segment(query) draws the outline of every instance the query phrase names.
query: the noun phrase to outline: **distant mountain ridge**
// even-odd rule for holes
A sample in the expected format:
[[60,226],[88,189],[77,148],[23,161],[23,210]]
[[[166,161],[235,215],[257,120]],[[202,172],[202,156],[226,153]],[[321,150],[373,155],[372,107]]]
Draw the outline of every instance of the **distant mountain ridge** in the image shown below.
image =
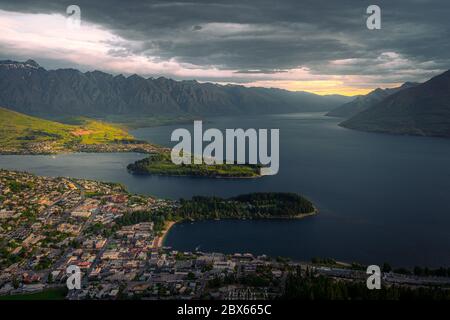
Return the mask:
[[406,134],[432,136],[450,137],[450,69],[442,74],[434,77],[422,84],[405,89],[389,96],[368,109],[357,114],[353,117],[341,123],[341,126],[352,129],[399,134]]
[[18,112],[41,116],[67,116],[78,115],[89,116],[122,115],[186,114],[195,115],[285,113],[307,111],[328,111],[352,98],[337,95],[321,96],[305,92],[292,92],[280,89],[258,88],[250,88],[234,85],[220,85],[209,83],[200,83],[196,81],[177,81],[161,77],[156,79],[152,78],[147,79],[137,75],[126,77],[122,75],[115,76],[101,71],[83,72],[73,69],[46,70],[33,60],[22,62],[7,60],[0,62],[0,104]]
[[360,112],[368,109],[384,99],[389,96],[401,90],[416,86],[418,85],[418,83],[406,82],[402,86],[395,88],[388,88],[384,89],[378,88],[372,91],[366,95],[358,96],[353,100],[344,104],[341,106],[332,110],[325,115],[329,116],[340,117],[345,118],[349,118],[355,115]]

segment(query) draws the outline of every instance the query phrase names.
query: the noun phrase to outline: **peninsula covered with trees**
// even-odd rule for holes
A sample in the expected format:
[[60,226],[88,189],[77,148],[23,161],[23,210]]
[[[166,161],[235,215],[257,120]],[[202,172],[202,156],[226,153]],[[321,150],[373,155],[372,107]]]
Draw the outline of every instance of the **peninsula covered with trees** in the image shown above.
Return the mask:
[[300,218],[315,214],[317,210],[309,200],[299,194],[293,193],[284,193],[269,192],[265,193],[251,193],[225,199],[218,197],[195,196],[190,199],[180,199],[174,207],[169,208],[163,207],[152,212],[142,211],[138,211],[125,215],[116,221],[115,227],[125,226],[145,222],[153,222],[156,230],[159,232],[164,231],[166,223],[171,221],[175,222],[187,220],[228,219],[257,219],[280,218]]
[[196,196],[189,200],[180,200],[180,206],[177,212],[180,218],[197,220],[198,219],[248,219],[271,218],[298,218],[316,213],[316,209],[310,201],[299,194],[291,193],[283,193],[270,192],[266,193],[252,193],[225,199],[217,197],[212,197]]
[[256,219],[287,218],[292,219],[301,218],[317,214],[317,210],[313,204],[307,199],[300,195],[295,193],[269,192],[265,193],[255,193],[245,194],[225,199],[218,197],[195,196],[188,200],[182,199],[174,202],[169,206],[161,206],[151,211],[144,210],[140,211],[134,211],[116,219],[114,225],[106,227],[100,224],[93,224],[88,228],[88,232],[93,235],[100,236],[109,237],[122,227],[147,222],[152,222],[154,231],[163,239],[170,229],[175,223],[184,221],[222,219]]
[[170,151],[154,152],[148,157],[131,164],[127,167],[131,173],[139,175],[160,175],[183,176],[208,177],[219,178],[251,178],[260,177],[261,165],[239,164],[214,164],[210,165],[204,164],[182,164],[178,165],[171,162]]

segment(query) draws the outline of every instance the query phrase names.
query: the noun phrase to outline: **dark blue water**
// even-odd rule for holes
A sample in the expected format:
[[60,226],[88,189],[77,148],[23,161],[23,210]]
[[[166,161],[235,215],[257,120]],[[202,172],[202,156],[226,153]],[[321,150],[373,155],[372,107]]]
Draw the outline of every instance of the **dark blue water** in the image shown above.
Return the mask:
[[[238,180],[162,177],[136,177],[127,173],[125,168],[128,163],[143,156],[138,154],[83,154],[43,157],[0,156],[0,167],[28,170],[39,174],[83,177],[124,183],[131,191],[172,198],[187,197],[198,194],[227,196],[256,191],[290,191],[302,193],[313,201],[320,210],[320,215],[301,220],[239,221],[208,221],[175,225],[166,240],[166,244],[180,250],[193,250],[197,247],[204,251],[265,253],[274,256],[286,256],[305,261],[316,256],[368,263],[381,263],[386,261],[398,266],[426,265],[431,266],[450,266],[450,139],[383,135],[349,130],[337,126],[338,120],[317,114],[295,114],[252,117],[210,119],[206,126],[221,128],[280,128],[280,170],[278,175],[259,179]],[[133,131],[138,138],[168,145],[171,131],[181,126],[164,126]]]

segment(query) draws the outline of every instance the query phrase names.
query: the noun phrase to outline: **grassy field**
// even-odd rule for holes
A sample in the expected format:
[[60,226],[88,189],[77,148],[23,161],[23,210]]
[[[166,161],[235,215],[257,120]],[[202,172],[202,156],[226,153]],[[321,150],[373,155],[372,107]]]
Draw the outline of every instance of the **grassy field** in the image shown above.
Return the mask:
[[110,115],[101,119],[110,123],[114,123],[120,125],[129,129],[133,129],[147,127],[151,127],[169,125],[181,124],[192,123],[195,118],[191,116],[187,115],[175,115],[171,116],[167,115],[145,115],[141,116],[125,115]]
[[0,146],[3,148],[20,148],[31,143],[44,142],[53,142],[59,146],[64,146],[74,144],[103,144],[125,139],[132,139],[133,137],[120,127],[102,122],[80,117],[71,119],[71,123],[63,123],[46,120],[22,114],[0,107]]
[[67,288],[50,288],[52,289],[47,289],[41,292],[26,294],[12,295],[0,296],[0,301],[4,301],[27,300],[63,300],[67,294]]
[[178,165],[172,163],[169,151],[163,153],[153,154],[146,158],[129,165],[127,169],[136,174],[150,174],[161,175],[184,176],[214,177],[225,178],[250,178],[260,176],[260,166],[256,165],[217,164],[212,165],[200,164]]

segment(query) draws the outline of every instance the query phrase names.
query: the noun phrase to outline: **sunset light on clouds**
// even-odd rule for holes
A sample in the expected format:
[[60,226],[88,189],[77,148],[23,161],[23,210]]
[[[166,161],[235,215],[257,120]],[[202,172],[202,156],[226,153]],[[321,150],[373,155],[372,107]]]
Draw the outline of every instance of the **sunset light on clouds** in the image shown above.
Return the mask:
[[[426,70],[427,74],[437,72],[441,69],[431,61],[420,62],[411,60],[401,54],[394,51],[381,52],[374,58],[317,59],[310,57],[307,63],[289,66],[285,65],[283,57],[279,58],[280,68],[273,68],[278,62],[276,56],[266,60],[269,64],[267,70],[263,68],[251,69],[251,57],[239,52],[239,48],[217,54],[209,44],[215,41],[241,41],[254,36],[260,40],[254,47],[268,41],[269,25],[261,25],[246,23],[223,23],[211,22],[188,29],[177,28],[159,33],[149,32],[149,36],[139,37],[127,36],[123,29],[112,30],[107,24],[101,24],[82,18],[80,29],[69,29],[66,25],[65,13],[28,13],[0,10],[0,39],[1,53],[4,58],[26,59],[33,58],[46,68],[73,67],[84,71],[95,70],[127,75],[138,74],[144,77],[156,77],[163,76],[179,80],[195,79],[201,82],[229,83],[250,86],[275,87],[293,91],[306,91],[319,94],[335,94],[352,95],[365,94],[378,87],[395,87],[402,83],[398,79],[421,74]],[[185,46],[189,45],[188,34],[196,41],[200,39],[205,43],[205,52],[212,51],[207,57],[197,59]],[[375,61],[378,69],[386,71],[389,76],[381,73],[358,74],[353,71],[362,64],[370,67],[371,61]],[[311,37],[307,32],[312,32],[316,28],[310,24],[304,24],[301,39],[308,42]],[[240,62],[218,63],[222,54],[224,62],[229,60],[234,56],[242,55]],[[292,36],[284,27],[277,26],[275,30],[286,37]],[[345,41],[357,48],[362,45],[341,36],[340,41]],[[248,65],[250,68],[233,68],[234,65]],[[255,56],[266,52],[255,50]],[[390,70],[396,70],[395,77]],[[174,51],[181,50],[183,54]]]

